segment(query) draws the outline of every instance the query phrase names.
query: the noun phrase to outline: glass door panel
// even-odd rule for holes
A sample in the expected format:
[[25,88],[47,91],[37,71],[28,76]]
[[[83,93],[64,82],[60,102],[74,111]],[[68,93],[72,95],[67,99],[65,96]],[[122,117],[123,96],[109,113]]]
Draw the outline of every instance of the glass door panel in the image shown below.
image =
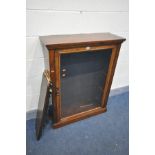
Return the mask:
[[75,114],[101,106],[101,101],[103,90],[103,88],[108,70],[110,59],[112,53],[112,49],[105,49],[103,50],[91,51],[75,53],[63,54],[61,54],[60,61],[60,78],[61,84],[60,82],[61,88],[60,87],[61,94],[61,117],[66,117]]

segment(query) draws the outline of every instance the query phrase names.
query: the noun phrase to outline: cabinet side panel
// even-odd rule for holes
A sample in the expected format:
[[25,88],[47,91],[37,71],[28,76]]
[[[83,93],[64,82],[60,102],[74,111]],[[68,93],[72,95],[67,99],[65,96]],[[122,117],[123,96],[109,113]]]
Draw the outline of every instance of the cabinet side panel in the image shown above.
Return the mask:
[[120,43],[119,45],[117,45],[114,49],[113,47],[112,54],[109,67],[108,73],[106,78],[106,82],[104,88],[104,92],[102,98],[102,106],[103,108],[106,107],[108,98],[109,95],[112,82],[115,70],[118,58],[121,45]]
[[55,71],[55,54],[54,50],[50,50],[49,53],[49,57],[50,71],[50,76],[52,84],[52,97],[53,111],[53,117],[52,115],[53,119],[53,122],[57,122],[57,113],[56,98],[56,92],[55,87],[54,87],[56,82]]

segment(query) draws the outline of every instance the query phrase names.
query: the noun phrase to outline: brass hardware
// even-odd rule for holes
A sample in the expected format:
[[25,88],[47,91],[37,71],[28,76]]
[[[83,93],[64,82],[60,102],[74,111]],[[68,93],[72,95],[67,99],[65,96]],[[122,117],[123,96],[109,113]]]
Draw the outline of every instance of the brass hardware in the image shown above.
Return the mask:
[[51,70],[51,73],[54,73],[54,70]]
[[56,95],[60,95],[60,91],[59,88],[57,88],[51,81],[50,86],[49,92],[52,93],[52,92],[56,94]]
[[90,50],[90,47],[88,46],[87,45],[86,50]]
[[52,94],[53,90],[53,84],[54,83],[50,82],[49,89],[49,93]]
[[48,70],[45,70],[44,73],[43,73],[46,78],[49,84],[51,82],[50,78],[50,74]]

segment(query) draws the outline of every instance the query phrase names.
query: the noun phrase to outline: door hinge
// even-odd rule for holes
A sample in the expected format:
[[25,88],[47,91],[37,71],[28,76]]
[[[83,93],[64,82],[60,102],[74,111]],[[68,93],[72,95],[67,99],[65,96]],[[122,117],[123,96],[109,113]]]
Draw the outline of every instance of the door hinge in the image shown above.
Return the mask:
[[60,95],[60,91],[59,88],[57,88],[51,81],[50,83],[49,92],[51,95],[53,91],[54,94],[54,91],[56,95]]

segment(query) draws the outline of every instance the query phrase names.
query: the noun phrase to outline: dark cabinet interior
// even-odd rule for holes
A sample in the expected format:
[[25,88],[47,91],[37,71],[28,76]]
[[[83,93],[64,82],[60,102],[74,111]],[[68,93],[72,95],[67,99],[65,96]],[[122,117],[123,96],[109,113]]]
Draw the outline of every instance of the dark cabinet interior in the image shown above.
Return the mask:
[[101,105],[101,101],[103,90],[103,88],[105,81],[108,69],[110,59],[111,55],[111,49],[107,49],[109,50],[102,50],[90,52],[90,51],[78,53],[65,54],[61,56],[61,79],[60,77],[61,85],[60,89],[61,91],[61,116],[64,117],[68,116],[88,110],[89,110],[96,107],[100,107]]

